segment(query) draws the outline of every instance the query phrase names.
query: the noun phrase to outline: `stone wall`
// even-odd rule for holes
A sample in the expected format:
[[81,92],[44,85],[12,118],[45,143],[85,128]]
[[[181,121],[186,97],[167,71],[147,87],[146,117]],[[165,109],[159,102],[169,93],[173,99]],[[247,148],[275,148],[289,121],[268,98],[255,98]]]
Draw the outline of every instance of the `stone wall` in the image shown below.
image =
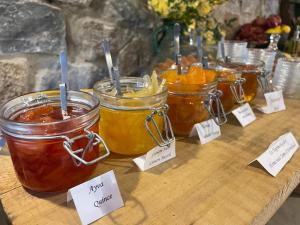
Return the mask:
[[227,38],[231,39],[241,25],[251,22],[258,16],[268,16],[272,14],[278,14],[279,10],[280,0],[228,0],[227,2],[215,8],[213,15],[218,21],[222,23],[226,20],[230,20],[232,18],[238,19],[233,23],[231,28],[227,28]]
[[70,89],[91,88],[95,82],[108,76],[107,70],[100,43],[103,38],[107,38],[111,40],[113,56],[118,57],[122,75],[127,75],[138,73],[139,68],[148,64],[152,54],[150,35],[159,21],[148,9],[145,0],[47,0],[0,0],[0,104],[13,97],[27,92],[57,88],[60,78],[60,67],[58,63],[58,55],[61,50],[68,49]]
[[[61,50],[68,49],[70,89],[91,88],[95,82],[107,77],[107,71],[100,42],[103,38],[110,38],[114,56],[119,58],[121,75],[139,74],[139,69],[149,64],[152,52],[150,39],[154,28],[159,24],[158,18],[148,10],[146,0],[0,0],[0,104],[13,97],[27,92],[57,88],[60,77],[60,68],[58,62],[58,55]],[[278,5],[278,0],[229,0],[229,2],[217,8],[215,15],[220,22],[227,18],[238,17],[238,25],[252,20],[258,15],[276,13]]]

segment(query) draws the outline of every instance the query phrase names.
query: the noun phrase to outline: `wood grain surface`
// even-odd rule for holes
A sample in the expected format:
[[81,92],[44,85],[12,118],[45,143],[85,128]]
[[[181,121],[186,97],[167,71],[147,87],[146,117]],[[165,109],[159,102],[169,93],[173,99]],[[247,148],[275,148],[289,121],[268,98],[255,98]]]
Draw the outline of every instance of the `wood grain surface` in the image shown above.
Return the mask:
[[[215,225],[229,225],[264,224],[268,221],[300,182],[300,152],[298,151],[275,179],[260,167],[249,166],[248,163],[266,150],[270,143],[284,133],[291,131],[299,141],[300,139],[300,100],[286,100],[287,110],[269,115],[265,115],[256,111],[257,121],[243,129],[234,118],[230,118],[229,123],[222,127],[222,136],[211,143],[201,146],[196,138],[192,139],[181,139],[176,142],[177,157],[161,165],[141,173],[133,163],[132,159],[115,155],[111,155],[107,160],[100,162],[93,176],[99,175],[110,170],[114,170],[125,203],[124,207],[97,221],[93,224],[118,225],[157,224],[188,225],[192,224]],[[12,223],[16,225],[52,225],[81,224],[73,203],[66,203],[66,193],[56,194],[35,194],[26,192],[22,187],[15,176],[12,164],[9,156],[4,149],[0,156],[0,197],[5,211]]]

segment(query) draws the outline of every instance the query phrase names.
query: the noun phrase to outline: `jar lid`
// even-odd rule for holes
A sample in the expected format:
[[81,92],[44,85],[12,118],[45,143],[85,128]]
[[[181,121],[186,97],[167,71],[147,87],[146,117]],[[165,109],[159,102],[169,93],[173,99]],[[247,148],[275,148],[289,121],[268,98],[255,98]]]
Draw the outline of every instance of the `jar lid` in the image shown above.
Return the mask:
[[79,113],[78,115],[64,120],[32,121],[29,117],[27,121],[22,120],[16,121],[16,118],[23,113],[25,113],[43,106],[60,107],[60,94],[59,90],[52,90],[54,91],[49,91],[30,93],[13,99],[4,104],[0,108],[0,126],[4,133],[8,132],[12,134],[45,135],[49,135],[67,133],[86,127],[90,122],[95,120],[99,115],[98,111],[99,103],[99,98],[88,93],[76,91],[68,91],[67,94],[68,107],[71,106],[84,110],[84,113]]
[[140,77],[121,77],[120,82],[122,95],[117,95],[114,84],[109,80],[100,81],[95,84],[93,89],[95,94],[100,98],[100,105],[106,107],[110,108],[127,110],[144,109],[152,108],[163,104],[166,102],[167,94],[167,87],[163,80],[159,78],[157,80],[156,87],[153,87],[153,84],[147,79]]

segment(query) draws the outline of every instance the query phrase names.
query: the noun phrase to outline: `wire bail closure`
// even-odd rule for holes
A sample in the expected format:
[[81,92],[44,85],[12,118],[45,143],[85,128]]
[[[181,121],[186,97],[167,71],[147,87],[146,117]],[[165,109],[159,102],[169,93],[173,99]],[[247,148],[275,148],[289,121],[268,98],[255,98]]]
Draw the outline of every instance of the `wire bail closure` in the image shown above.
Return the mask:
[[[207,100],[204,101],[204,105],[211,117],[218,126],[220,126],[226,123],[227,121],[227,117],[222,103],[220,99],[220,98],[223,94],[221,90],[217,90],[215,91],[209,92],[208,95]],[[215,112],[214,105],[216,105],[216,108],[217,112]]]
[[[67,138],[63,143],[63,145],[65,149],[71,156],[75,165],[79,167],[82,164],[87,165],[91,165],[107,157],[110,153],[109,149],[104,141],[97,133],[91,132],[86,129],[84,129],[85,135],[80,135],[73,138]],[[97,158],[90,161],[88,161],[84,160],[85,153],[95,146],[100,144],[103,144],[105,152],[105,154]],[[71,146],[75,141],[80,139],[84,139],[84,138],[88,139],[88,143],[84,148],[76,149],[78,150],[73,150]]]
[[[173,131],[170,120],[167,114],[169,107],[166,103],[164,106],[157,108],[153,108],[151,114],[147,116],[144,123],[146,128],[148,132],[156,143],[157,145],[161,147],[170,146],[171,143],[175,141],[175,137]],[[165,131],[165,137],[163,137],[163,135],[160,131],[157,124],[154,119],[155,115],[164,117],[163,118]],[[156,137],[156,136],[152,131],[148,125],[152,123],[155,129],[156,135],[157,133],[159,138]]]
[[240,104],[240,105],[245,103],[246,101],[245,95],[243,87],[243,85],[246,81],[246,79],[244,78],[239,78],[236,80],[230,85],[230,88],[235,99],[238,104]]
[[257,76],[257,80],[263,92],[264,93],[271,92],[273,91],[273,87],[271,83],[272,82],[269,82],[268,78],[270,74],[271,73],[268,73],[264,68],[261,74],[262,75]]

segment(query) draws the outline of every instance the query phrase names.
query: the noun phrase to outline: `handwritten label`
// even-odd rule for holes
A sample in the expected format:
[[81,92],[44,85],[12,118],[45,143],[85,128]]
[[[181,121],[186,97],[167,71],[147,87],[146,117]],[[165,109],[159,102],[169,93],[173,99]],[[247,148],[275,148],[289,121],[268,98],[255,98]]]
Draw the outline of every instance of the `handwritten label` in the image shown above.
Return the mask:
[[234,110],[232,112],[237,119],[243,127],[244,127],[248,125],[257,119],[252,109],[248,103],[246,103]]
[[270,145],[266,151],[257,158],[251,162],[250,163],[250,164],[255,161],[258,161],[272,176],[276,176],[291,158],[295,152],[299,147],[299,145],[293,134],[290,132],[281,136]]
[[221,131],[219,126],[217,125],[213,119],[212,119],[199,123],[195,124],[190,133],[189,137],[195,136],[198,134],[200,141],[201,144],[205,144],[215,139],[221,135]]
[[73,200],[81,221],[83,225],[89,224],[98,219],[119,208],[124,206],[124,205],[119,189],[115,176],[114,172],[112,170],[108,172],[84,183],[72,188],[68,192],[68,201]]
[[175,141],[171,143],[170,146],[160,147],[158,146],[154,148],[148,152],[144,155],[136,158],[134,159],[133,160],[140,169],[140,170],[144,171],[156,166],[162,163],[175,157],[176,157],[175,142]]
[[267,105],[262,107],[260,107],[257,109],[264,113],[268,114],[281,111],[286,110],[286,108],[283,97],[282,90],[278,90],[280,91],[276,91],[267,93],[264,94],[266,101]]

